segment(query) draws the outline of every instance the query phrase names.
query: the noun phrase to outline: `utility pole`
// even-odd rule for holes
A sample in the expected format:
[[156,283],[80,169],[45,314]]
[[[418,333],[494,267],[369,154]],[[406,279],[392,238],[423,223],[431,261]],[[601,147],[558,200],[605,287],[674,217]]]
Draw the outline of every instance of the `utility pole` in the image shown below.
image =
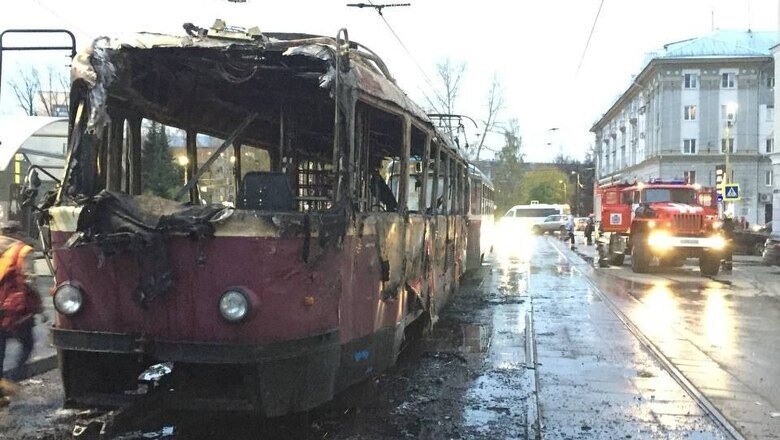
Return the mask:
[[580,189],[582,189],[582,185],[580,179],[580,173],[574,170],[570,172],[572,175],[576,175],[575,198],[575,207],[574,211],[576,215],[581,216],[580,209]]
[[[725,138],[722,146],[725,157],[724,178],[723,177],[724,185],[732,183],[730,163],[730,155],[732,146],[731,137],[731,129],[736,122],[737,103],[728,103],[726,106],[726,116],[727,120],[725,128]],[[726,202],[724,199],[723,208],[724,213],[727,211]]]

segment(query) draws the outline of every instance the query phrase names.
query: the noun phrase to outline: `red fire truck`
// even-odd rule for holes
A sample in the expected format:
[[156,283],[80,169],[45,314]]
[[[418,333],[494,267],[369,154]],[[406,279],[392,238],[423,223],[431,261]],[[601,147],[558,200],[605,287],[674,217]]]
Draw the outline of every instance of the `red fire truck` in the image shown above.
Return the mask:
[[718,273],[724,250],[727,243],[720,230],[715,194],[712,189],[679,181],[650,180],[649,182],[619,183],[609,183],[598,186],[595,191],[594,207],[600,234],[598,242],[599,264],[603,267],[607,265],[622,265],[625,255],[630,255],[632,270],[636,273],[645,273],[656,258],[660,266],[682,266],[687,258],[698,258],[702,276],[713,276]]

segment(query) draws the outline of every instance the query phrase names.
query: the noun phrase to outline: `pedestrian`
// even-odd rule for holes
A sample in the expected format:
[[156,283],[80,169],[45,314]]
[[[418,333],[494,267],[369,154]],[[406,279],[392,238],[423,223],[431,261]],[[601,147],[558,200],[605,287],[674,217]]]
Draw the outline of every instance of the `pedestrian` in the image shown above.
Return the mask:
[[571,250],[575,250],[575,238],[574,234],[575,226],[573,216],[568,216],[567,222],[565,226],[566,231],[567,235],[567,240],[570,241],[570,246]]
[[723,268],[725,272],[730,273],[733,268],[733,256],[734,240],[735,222],[731,215],[727,214],[723,220],[722,228],[725,240],[726,240],[726,245],[724,249]]
[[0,407],[6,406],[10,403],[10,399],[19,389],[15,382],[3,377],[2,366],[5,356],[7,339],[16,338],[21,346],[13,371],[15,376],[9,379],[17,380],[24,376],[24,369],[34,347],[33,330],[36,315],[42,311],[40,295],[33,289],[34,273],[31,247],[22,241],[20,225],[16,222],[0,223]]
[[595,229],[595,221],[594,216],[591,212],[588,217],[584,231],[585,236],[587,245],[590,246],[593,244],[592,235]]

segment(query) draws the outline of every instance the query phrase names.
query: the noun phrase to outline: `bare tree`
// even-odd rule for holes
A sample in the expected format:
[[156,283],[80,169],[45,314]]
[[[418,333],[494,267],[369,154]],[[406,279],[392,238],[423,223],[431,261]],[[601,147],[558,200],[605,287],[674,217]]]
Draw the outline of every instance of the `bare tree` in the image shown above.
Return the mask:
[[504,101],[499,79],[497,74],[494,73],[492,82],[487,97],[487,113],[486,118],[482,121],[483,125],[483,129],[479,139],[479,143],[476,148],[475,162],[479,160],[481,152],[484,146],[486,135],[494,130],[497,124],[498,115],[504,107]]
[[[429,104],[437,113],[451,114],[455,114],[455,102],[457,99],[460,91],[461,81],[464,75],[466,68],[466,62],[454,63],[448,57],[436,64],[437,76],[441,83],[441,91],[436,93],[435,98],[431,101],[429,98]],[[451,120],[447,120],[447,129],[452,132]]]
[[66,75],[52,66],[48,66],[44,84],[39,71],[35,66],[31,66],[27,69],[19,68],[18,77],[8,83],[12,89],[20,107],[24,110],[27,115],[34,116],[40,115],[51,116],[57,116],[63,106],[67,109],[68,101],[68,79]]
[[47,116],[59,116],[61,108],[67,108],[68,104],[68,88],[69,86],[67,77],[62,72],[57,70],[51,64],[47,70],[48,74],[46,83],[39,90],[38,94],[41,106]]
[[24,110],[27,115],[32,116],[36,116],[36,98],[40,90],[40,80],[38,71],[35,67],[31,67],[26,71],[20,67],[17,79],[12,80],[8,83],[12,89],[20,107]]

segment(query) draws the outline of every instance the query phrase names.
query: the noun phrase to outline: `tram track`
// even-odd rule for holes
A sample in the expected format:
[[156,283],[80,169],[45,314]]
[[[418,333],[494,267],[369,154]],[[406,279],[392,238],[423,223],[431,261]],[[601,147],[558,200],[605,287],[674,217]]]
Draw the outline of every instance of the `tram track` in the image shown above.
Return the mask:
[[588,285],[592,290],[629,331],[649,352],[680,386],[696,403],[704,412],[735,440],[744,440],[745,438],[737,429],[705,395],[702,391],[691,382],[674,363],[615,303],[612,299],[599,288],[588,273],[580,268],[578,263],[566,252],[557,245],[548,241],[549,245],[553,247],[558,253],[570,263],[573,270],[582,275]]

